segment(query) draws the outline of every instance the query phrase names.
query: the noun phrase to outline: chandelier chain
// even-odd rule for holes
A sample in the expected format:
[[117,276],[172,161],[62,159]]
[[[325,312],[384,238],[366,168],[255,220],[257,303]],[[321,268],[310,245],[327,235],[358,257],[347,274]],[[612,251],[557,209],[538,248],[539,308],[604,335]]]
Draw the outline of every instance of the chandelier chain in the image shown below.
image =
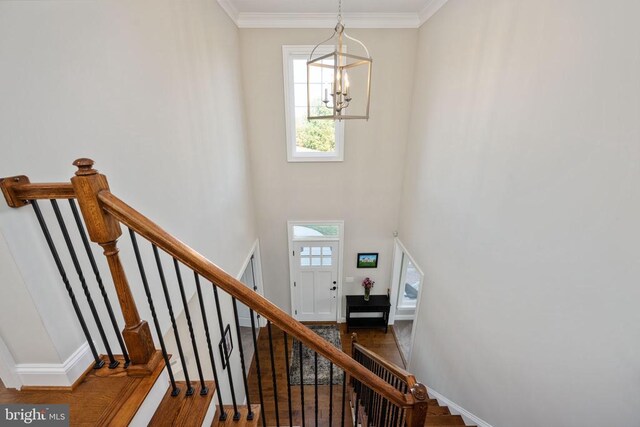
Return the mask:
[[342,23],[342,0],[339,0],[338,15],[338,22]]

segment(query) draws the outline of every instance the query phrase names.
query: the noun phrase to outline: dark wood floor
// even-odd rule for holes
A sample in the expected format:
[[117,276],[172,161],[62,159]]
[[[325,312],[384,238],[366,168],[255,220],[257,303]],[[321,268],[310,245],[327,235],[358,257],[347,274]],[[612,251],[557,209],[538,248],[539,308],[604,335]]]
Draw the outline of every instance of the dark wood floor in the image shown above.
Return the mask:
[[[262,328],[258,342],[258,349],[264,401],[264,414],[267,426],[278,425],[275,416],[279,416],[280,425],[289,427],[289,404],[283,334],[279,329],[274,326],[272,331],[277,393],[277,409],[273,389],[273,380],[267,328]],[[318,385],[318,423],[316,423],[315,389],[314,385],[304,385],[304,416],[306,425],[317,425],[326,426],[330,425],[337,426],[341,426],[342,404],[342,385],[333,385],[333,399],[329,399],[331,395],[330,385]],[[357,330],[358,342],[403,368],[402,358],[391,330],[387,333],[382,330]],[[302,426],[302,418],[301,389],[300,385],[291,386],[292,426]],[[249,384],[251,403],[260,402],[255,358],[250,368],[249,379]],[[342,348],[347,354],[351,354],[351,333],[347,333],[345,323],[340,325]],[[345,407],[345,425],[350,425],[351,414],[347,400]],[[289,338],[288,344],[291,360],[292,342]],[[330,401],[333,405],[332,417],[330,415]]]

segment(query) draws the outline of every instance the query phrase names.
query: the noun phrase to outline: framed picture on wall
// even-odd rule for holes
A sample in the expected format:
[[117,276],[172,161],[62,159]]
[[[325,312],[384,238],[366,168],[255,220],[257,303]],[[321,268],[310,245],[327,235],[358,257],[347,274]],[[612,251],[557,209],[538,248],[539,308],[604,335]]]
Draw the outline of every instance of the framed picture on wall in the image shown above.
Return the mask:
[[357,268],[377,268],[378,260],[378,253],[358,253],[357,258]]
[[233,344],[232,337],[229,323],[224,330],[224,335],[221,340],[219,344],[219,348],[221,356],[222,364],[224,370],[227,366],[229,358],[233,349]]

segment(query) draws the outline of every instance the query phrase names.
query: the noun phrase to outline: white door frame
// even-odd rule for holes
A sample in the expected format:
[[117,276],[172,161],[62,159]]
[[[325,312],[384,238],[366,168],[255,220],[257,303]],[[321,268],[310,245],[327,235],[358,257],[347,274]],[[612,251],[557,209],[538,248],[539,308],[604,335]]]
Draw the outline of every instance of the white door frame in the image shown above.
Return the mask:
[[[264,297],[264,285],[263,281],[259,239],[256,239],[245,260],[240,270],[236,276],[237,281],[241,279],[250,262],[253,256],[254,262],[253,264],[254,268],[255,280],[256,292]],[[266,319],[261,315],[258,320],[258,326],[262,327],[266,326]]]
[[390,292],[390,299],[391,307],[389,319],[389,324],[394,324],[396,317],[396,308],[399,289],[399,284],[402,273],[402,253],[408,258],[419,273],[421,277],[421,283],[417,298],[414,316],[414,325],[413,325],[410,339],[411,343],[410,353],[406,356],[408,369],[410,366],[412,353],[415,341],[416,331],[416,320],[418,319],[422,294],[425,286],[425,276],[422,270],[411,255],[399,238],[394,238],[394,253],[392,271],[392,284]]
[[[309,221],[289,220],[287,223],[289,258],[290,294],[291,316],[298,317],[294,314],[298,303],[294,290],[294,281],[295,277],[293,253],[294,249],[294,242],[299,241],[326,241],[337,242],[339,247],[337,259],[338,265],[337,275],[336,308],[336,322],[340,322],[342,310],[343,288],[343,279],[344,241],[344,220]],[[339,232],[337,237],[328,237],[324,236],[318,237],[306,237],[294,240],[293,231],[293,225],[311,225],[337,225]]]

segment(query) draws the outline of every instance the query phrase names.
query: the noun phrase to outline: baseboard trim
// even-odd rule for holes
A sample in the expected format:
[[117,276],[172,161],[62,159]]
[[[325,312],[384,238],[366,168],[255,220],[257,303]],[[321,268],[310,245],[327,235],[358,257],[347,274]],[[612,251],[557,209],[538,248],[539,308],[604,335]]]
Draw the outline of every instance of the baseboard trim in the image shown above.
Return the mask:
[[22,384],[22,388],[35,387],[57,387],[72,388],[76,382],[94,362],[88,343],[84,342],[63,364],[16,364],[15,368],[15,372]]
[[397,320],[414,320],[415,318],[415,314],[409,314],[411,315],[403,314],[399,314],[401,315],[396,314],[394,321]]
[[449,399],[439,393],[428,387],[428,391],[432,398],[437,399],[440,404],[448,406],[451,411],[452,415],[460,415],[464,420],[466,424],[474,424],[480,427],[492,427],[490,424],[475,415]]

